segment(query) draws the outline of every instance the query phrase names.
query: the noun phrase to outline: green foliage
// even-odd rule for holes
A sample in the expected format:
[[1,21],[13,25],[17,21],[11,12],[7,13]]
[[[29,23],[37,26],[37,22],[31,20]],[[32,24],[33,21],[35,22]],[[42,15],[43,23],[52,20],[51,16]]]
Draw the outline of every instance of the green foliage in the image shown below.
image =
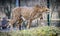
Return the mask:
[[28,29],[24,30],[16,31],[12,31],[7,33],[5,32],[6,33],[0,32],[0,35],[3,36],[60,36],[60,31],[57,27],[53,27],[45,26],[44,27],[40,27]]

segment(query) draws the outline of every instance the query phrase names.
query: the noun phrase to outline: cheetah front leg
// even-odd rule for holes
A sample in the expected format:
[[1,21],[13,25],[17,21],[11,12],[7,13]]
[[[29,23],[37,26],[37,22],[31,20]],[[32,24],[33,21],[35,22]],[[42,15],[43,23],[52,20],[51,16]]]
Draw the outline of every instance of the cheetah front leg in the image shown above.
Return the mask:
[[30,28],[32,23],[32,19],[31,19],[29,20],[28,21],[27,28],[29,29]]

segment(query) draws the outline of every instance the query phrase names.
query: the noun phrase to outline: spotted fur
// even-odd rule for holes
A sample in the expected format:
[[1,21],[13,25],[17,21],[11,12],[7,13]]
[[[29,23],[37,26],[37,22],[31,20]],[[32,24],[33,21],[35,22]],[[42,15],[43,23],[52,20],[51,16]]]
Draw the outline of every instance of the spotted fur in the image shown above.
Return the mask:
[[[47,12],[49,9],[47,7],[44,7],[44,6],[39,6],[39,5],[37,5],[33,7],[17,7],[12,10],[12,18],[10,22],[13,25],[13,23],[15,23],[16,21],[20,21],[19,24],[21,25],[21,23],[22,21],[21,20],[23,20],[23,19],[20,19],[22,15],[26,20],[28,20],[29,23],[28,23],[27,28],[30,28],[32,20],[36,19],[36,18],[41,18],[42,17],[42,13]],[[20,19],[20,20],[19,20]],[[19,25],[18,26],[19,26]]]

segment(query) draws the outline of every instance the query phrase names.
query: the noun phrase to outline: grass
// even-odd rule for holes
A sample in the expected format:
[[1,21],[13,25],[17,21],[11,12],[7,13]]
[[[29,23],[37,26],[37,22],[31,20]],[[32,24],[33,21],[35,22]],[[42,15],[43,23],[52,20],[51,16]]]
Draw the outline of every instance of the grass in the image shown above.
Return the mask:
[[17,31],[5,32],[0,32],[0,36],[60,36],[60,30],[56,27],[44,26],[45,27],[40,27],[34,28],[23,30]]

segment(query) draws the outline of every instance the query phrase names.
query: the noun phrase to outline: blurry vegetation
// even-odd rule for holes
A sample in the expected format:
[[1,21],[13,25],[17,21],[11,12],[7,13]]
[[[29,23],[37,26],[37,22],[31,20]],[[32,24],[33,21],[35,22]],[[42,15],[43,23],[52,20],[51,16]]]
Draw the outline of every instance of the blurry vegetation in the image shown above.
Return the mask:
[[8,15],[8,18],[10,18],[11,10],[10,12],[8,8],[9,7],[5,8],[5,13],[7,17]]
[[[0,6],[1,4],[0,9],[3,9],[0,11],[3,11],[6,15],[9,19],[10,18],[11,12],[11,11],[16,5],[15,4],[15,0],[0,0]],[[1,6],[2,6],[2,7],[1,8]]]
[[60,36],[60,31],[57,27],[53,27],[45,26],[44,27],[40,27],[28,29],[26,30],[15,31],[7,32],[9,33],[3,32],[5,33],[1,32],[0,31],[0,36]]

